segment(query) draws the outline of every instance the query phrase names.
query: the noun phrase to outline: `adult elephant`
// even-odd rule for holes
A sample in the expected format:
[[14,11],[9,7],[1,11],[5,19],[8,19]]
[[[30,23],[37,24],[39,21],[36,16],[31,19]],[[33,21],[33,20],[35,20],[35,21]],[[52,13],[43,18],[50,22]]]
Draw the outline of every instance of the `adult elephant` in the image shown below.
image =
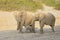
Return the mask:
[[[34,26],[35,22],[34,19],[35,21],[35,15],[34,14],[30,12],[23,11],[19,13],[17,14],[19,15],[15,15],[15,17],[17,21],[17,30],[21,30],[19,31],[22,32],[22,29],[24,25],[26,29],[31,28],[29,29],[30,31],[31,32],[35,32],[35,24]],[[29,26],[29,27],[28,28],[28,26]]]
[[40,32],[43,33],[43,29],[44,25],[48,25],[51,26],[53,32],[54,32],[55,20],[55,16],[53,14],[49,13],[38,13],[36,16],[36,21],[39,21],[40,27]]

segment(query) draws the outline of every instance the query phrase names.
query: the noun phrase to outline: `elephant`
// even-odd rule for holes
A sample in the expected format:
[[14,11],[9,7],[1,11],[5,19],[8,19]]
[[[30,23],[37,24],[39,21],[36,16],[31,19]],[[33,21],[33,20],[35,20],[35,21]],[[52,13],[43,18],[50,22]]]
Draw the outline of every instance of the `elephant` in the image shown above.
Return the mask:
[[19,13],[17,14],[19,15],[15,15],[15,18],[17,22],[17,30],[20,30],[21,33],[22,31],[23,26],[25,26],[26,30],[29,29],[31,31],[29,32],[34,32],[35,34],[35,24],[34,26],[35,15],[33,13],[25,12],[27,11],[23,11]]
[[53,14],[49,13],[39,13],[36,15],[36,19],[34,20],[39,21],[40,27],[40,32],[43,33],[43,29],[44,25],[48,25],[51,26],[53,32],[54,32],[55,20],[55,16]]
[[[33,13],[29,12],[31,13],[27,12],[21,12],[17,15],[19,16],[16,16],[17,20],[17,24],[18,24],[17,30],[20,30],[22,33],[22,27],[24,26],[32,32],[35,32],[35,21],[39,21],[40,27],[40,32],[43,33],[43,29],[44,25],[48,25],[51,26],[53,33],[55,30],[54,31],[55,21],[55,16],[53,14],[49,13],[40,13],[42,12],[38,13]],[[29,29],[30,26],[31,29]],[[27,26],[28,26],[28,27],[27,28]]]

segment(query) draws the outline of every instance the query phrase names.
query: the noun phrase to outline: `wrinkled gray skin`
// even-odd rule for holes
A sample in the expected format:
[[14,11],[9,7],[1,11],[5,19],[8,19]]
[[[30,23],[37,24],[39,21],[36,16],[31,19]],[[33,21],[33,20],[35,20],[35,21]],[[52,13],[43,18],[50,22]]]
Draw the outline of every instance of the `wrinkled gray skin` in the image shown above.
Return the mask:
[[[40,32],[43,33],[43,27],[44,27],[44,25],[48,25],[51,26],[53,32],[54,32],[54,26],[55,26],[55,16],[50,13],[37,13],[37,14],[33,14],[33,15],[30,14],[28,13],[25,14],[23,13],[23,15],[21,16],[21,12],[17,18],[18,20],[17,19],[18,27],[17,27],[17,30],[20,30],[22,32],[22,26],[25,26],[26,28],[28,29],[29,27],[27,28],[26,26],[30,26],[31,29],[28,30],[35,32],[35,27],[34,24],[35,24],[35,21],[39,21],[39,24],[40,24]],[[28,16],[26,16],[27,14]],[[35,15],[33,16],[33,15]],[[24,15],[24,16],[23,15]],[[32,29],[32,30],[31,30]]]
[[27,29],[31,31],[29,32],[34,32],[35,34],[35,30],[34,21],[35,17],[34,14],[31,13],[21,12],[17,15],[15,15],[15,17],[17,21],[17,30],[20,30],[20,32],[23,32],[22,29],[24,25],[26,29],[27,31]]
[[40,25],[40,32],[43,33],[43,29],[44,25],[47,25],[51,26],[53,32],[54,32],[55,20],[55,16],[50,13],[40,13],[36,15],[36,19],[37,17],[36,21],[39,21]]

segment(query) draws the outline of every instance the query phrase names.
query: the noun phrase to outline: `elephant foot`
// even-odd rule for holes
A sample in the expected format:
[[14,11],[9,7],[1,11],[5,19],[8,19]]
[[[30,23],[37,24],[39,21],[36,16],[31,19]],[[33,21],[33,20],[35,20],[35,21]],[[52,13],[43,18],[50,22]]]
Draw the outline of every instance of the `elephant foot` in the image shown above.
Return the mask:
[[54,31],[56,30],[52,29],[53,32],[56,32]]
[[18,27],[17,30],[19,30]]
[[54,30],[53,32],[55,32]]
[[44,33],[43,30],[40,30],[40,34],[43,34]]
[[18,33],[25,33],[20,31],[19,31]]
[[30,33],[37,33],[34,31],[30,30]]
[[28,28],[25,30],[31,33],[36,33],[35,30],[36,29]]
[[30,32],[35,33],[36,33],[35,30],[36,29],[31,29]]
[[37,33],[35,31],[29,30],[24,31],[27,33]]
[[40,34],[43,34],[45,32],[40,32]]
[[55,33],[55,30],[51,31],[54,33]]
[[25,33],[23,31],[19,29],[18,32],[19,33]]
[[32,33],[37,33],[34,31],[29,31]]
[[18,31],[20,28],[17,28]]

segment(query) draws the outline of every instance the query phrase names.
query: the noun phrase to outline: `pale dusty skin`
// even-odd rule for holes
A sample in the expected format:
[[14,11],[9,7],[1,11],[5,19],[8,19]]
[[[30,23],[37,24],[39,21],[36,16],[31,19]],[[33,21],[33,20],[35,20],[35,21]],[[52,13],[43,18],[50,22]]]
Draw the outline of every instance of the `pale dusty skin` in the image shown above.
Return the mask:
[[29,30],[28,26],[32,26],[29,28],[33,28],[29,31],[34,32],[35,32],[34,19],[35,21],[35,14],[26,12],[27,11],[22,11],[24,12],[21,12],[17,15],[15,15],[16,21],[17,19],[17,23],[18,27],[17,25],[17,30],[20,30],[21,33],[22,31],[23,26],[25,26],[27,30],[28,28]]
[[[40,26],[40,30],[42,34],[43,33],[43,29],[44,25],[48,25],[51,26],[53,32],[54,32],[55,20],[55,18],[53,14],[49,13],[43,13],[39,12],[41,13],[36,13],[28,12],[24,11],[26,12],[22,12],[17,16],[20,16],[16,18],[18,18],[17,23],[18,21],[18,25],[17,30],[21,29],[19,30],[22,31],[22,27],[25,26],[25,27],[30,25],[34,25],[32,27],[32,31],[36,32],[35,31],[34,29],[35,25],[34,27],[35,21],[39,21]],[[20,20],[21,20],[21,21],[20,22]]]

